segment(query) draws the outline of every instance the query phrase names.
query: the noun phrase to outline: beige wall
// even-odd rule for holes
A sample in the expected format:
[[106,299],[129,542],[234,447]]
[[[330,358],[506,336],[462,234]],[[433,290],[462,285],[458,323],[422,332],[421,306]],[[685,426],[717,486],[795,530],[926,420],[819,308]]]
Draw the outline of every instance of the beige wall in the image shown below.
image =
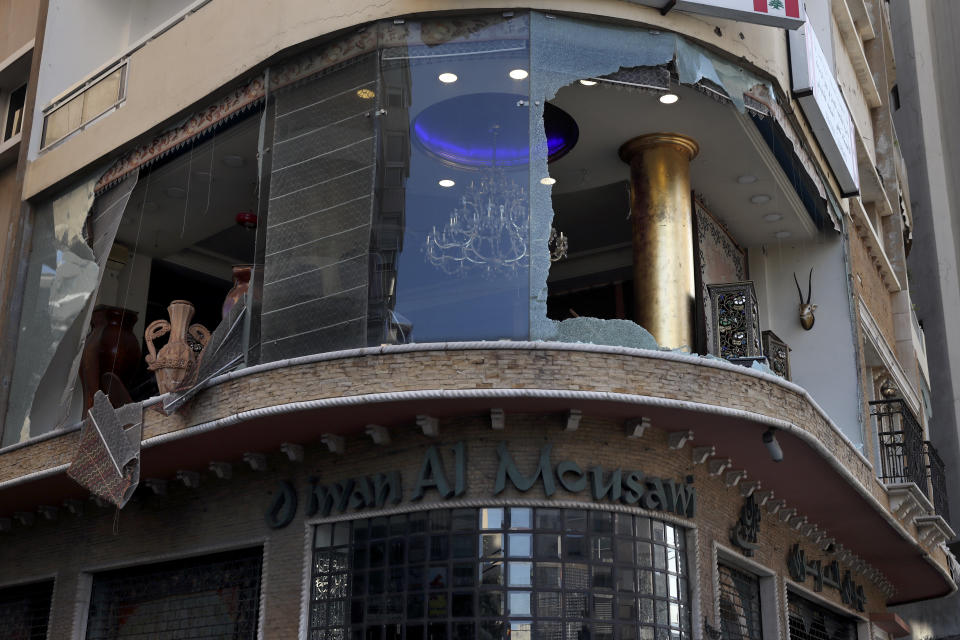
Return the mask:
[[[123,107],[56,147],[38,155],[40,122],[35,123],[30,164],[24,191],[29,198],[147,132],[159,132],[177,114],[204,104],[221,90],[274,55],[300,43],[384,17],[443,10],[497,10],[507,6],[520,6],[570,13],[583,13],[585,3],[575,0],[542,0],[514,1],[398,0],[386,3],[359,3],[349,0],[333,0],[324,3],[302,0],[264,3],[253,0],[215,0],[132,54],[128,79],[127,99]],[[664,18],[659,11],[618,0],[596,0],[588,4],[591,15],[678,31],[728,52],[734,58],[743,58],[757,69],[772,75],[784,91],[789,91],[786,42],[782,30],[673,12]]]
[[35,38],[37,18],[41,0],[0,0],[0,64]]
[[[16,165],[12,165],[0,170],[0,230],[6,231],[10,226],[14,210],[18,208],[19,200],[16,196]],[[0,260],[4,254],[6,242],[0,243]]]

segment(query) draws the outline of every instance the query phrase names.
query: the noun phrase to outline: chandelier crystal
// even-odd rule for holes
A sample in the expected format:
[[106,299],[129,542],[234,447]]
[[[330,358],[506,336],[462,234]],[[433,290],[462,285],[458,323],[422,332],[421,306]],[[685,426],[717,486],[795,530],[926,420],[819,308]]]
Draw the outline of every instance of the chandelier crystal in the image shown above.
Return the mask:
[[[501,168],[481,170],[479,178],[467,186],[458,206],[453,210],[448,221],[440,231],[435,225],[427,235],[425,250],[428,262],[450,276],[479,271],[485,275],[512,274],[529,263],[529,212],[527,192],[522,186],[507,176]],[[567,256],[568,241],[565,235],[551,227],[549,242],[551,262]]]

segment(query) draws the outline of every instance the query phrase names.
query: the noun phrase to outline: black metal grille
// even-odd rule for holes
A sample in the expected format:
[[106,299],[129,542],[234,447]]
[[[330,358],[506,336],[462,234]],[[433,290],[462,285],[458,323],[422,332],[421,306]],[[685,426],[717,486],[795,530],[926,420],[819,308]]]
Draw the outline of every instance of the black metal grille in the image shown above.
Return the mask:
[[495,508],[439,510],[318,525],[315,530],[309,640],[475,640],[687,640],[690,636],[685,548],[682,528],[645,517],[596,511],[499,507]]
[[871,402],[871,414],[876,420],[880,449],[881,474],[880,479],[886,483],[914,482],[926,495],[927,489],[922,428],[903,400],[897,399]]
[[938,453],[936,448],[929,442],[925,442],[928,465],[928,472],[932,496],[932,500],[937,514],[945,520],[949,522],[950,518],[949,511],[944,464]]
[[856,626],[853,619],[844,617],[814,603],[793,593],[788,593],[788,600],[789,636],[790,640],[856,640]]
[[4,638],[19,640],[44,640],[47,636],[47,628],[50,611],[52,592],[54,584],[52,580],[26,585],[20,585],[0,589],[0,634]]
[[760,640],[762,636],[759,584],[759,579],[753,575],[725,565],[718,565],[720,596],[719,595],[722,640]]
[[236,640],[256,638],[258,621],[262,549],[256,548],[100,573],[94,576],[86,636],[88,640],[101,640],[147,638],[152,640],[177,639],[214,639],[229,638]]

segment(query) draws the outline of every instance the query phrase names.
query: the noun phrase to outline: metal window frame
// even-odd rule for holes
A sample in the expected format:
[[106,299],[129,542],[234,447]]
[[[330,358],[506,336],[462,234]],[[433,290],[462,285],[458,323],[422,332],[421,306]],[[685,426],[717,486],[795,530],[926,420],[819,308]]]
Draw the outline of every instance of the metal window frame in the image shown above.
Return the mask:
[[[333,516],[307,518],[304,522],[303,574],[301,580],[299,640],[307,640],[310,632],[310,613],[314,534],[317,525],[328,524],[396,515],[408,515],[415,512],[440,510],[498,508],[518,508],[598,511],[646,517],[678,527],[680,535],[684,535],[684,548],[687,577],[687,610],[690,617],[689,636],[691,640],[703,640],[702,630],[697,622],[700,614],[699,600],[700,592],[697,577],[699,569],[697,541],[698,528],[695,520],[688,520],[670,513],[615,504],[592,503],[567,500],[509,499],[453,500],[438,502],[405,504],[401,507],[367,510],[340,514]],[[503,584],[502,590],[507,593],[508,587]],[[536,534],[536,527],[528,531]],[[530,592],[537,591],[531,584]],[[530,619],[538,619],[532,613]],[[531,556],[530,561],[535,562],[535,558]],[[444,620],[451,620],[449,614]],[[592,565],[588,559],[585,564]]]
[[[40,152],[45,152],[58,146],[103,117],[119,108],[126,101],[129,70],[129,57],[125,57],[115,64],[90,79],[63,97],[51,103],[41,111],[42,119],[42,125],[40,135]],[[44,144],[49,116],[65,106],[75,99],[81,99],[84,94],[119,69],[122,69],[118,90],[118,97],[112,104],[86,121],[82,121],[78,127],[69,131],[57,140]]]
[[789,597],[792,593],[838,615],[852,619],[855,623],[856,635],[856,640],[872,640],[871,633],[871,625],[866,615],[853,611],[835,603],[806,587],[784,578],[782,619],[784,623],[784,640],[791,640],[789,630]]
[[733,549],[713,540],[712,547],[712,555],[711,576],[714,589],[713,600],[714,621],[720,622],[719,576],[718,563],[724,563],[736,569],[758,576],[760,590],[761,630],[764,640],[777,640],[786,637],[786,597],[781,600],[777,584],[778,577],[776,573],[765,566],[746,557]]
[[88,565],[76,569],[77,581],[73,599],[74,605],[73,620],[71,624],[71,640],[85,640],[88,615],[92,593],[93,578],[96,573],[134,568],[147,565],[202,557],[208,555],[245,549],[259,546],[262,550],[262,557],[260,587],[260,601],[258,605],[258,615],[257,634],[258,640],[263,638],[263,624],[265,612],[265,593],[267,582],[267,574],[270,543],[269,538],[261,536],[233,541],[227,544],[213,545],[205,545],[178,552],[155,553],[116,561]]
[[[6,99],[4,102],[2,117],[0,120],[0,146],[4,145],[22,136],[23,122],[24,121],[26,101],[26,91],[28,82],[24,82],[6,93]],[[5,132],[10,114],[10,108],[13,96],[19,89],[25,89],[25,97],[20,125],[20,131],[14,132],[8,137],[2,137]]]

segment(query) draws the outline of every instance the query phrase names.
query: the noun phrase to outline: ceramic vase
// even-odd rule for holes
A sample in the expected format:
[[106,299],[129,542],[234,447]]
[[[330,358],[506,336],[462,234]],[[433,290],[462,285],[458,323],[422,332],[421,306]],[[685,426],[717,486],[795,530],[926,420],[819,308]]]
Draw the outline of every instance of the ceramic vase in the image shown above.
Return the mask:
[[[149,369],[155,373],[158,390],[161,394],[180,389],[191,382],[187,378],[190,373],[195,372],[199,356],[188,342],[188,331],[195,344],[199,344],[201,349],[209,339],[209,332],[200,325],[189,325],[194,313],[194,306],[187,300],[173,300],[167,309],[170,321],[156,320],[149,325],[144,334],[149,353],[145,358]],[[153,341],[169,333],[168,342],[157,351]]]
[[222,306],[222,319],[226,319],[232,309],[245,295],[249,287],[253,265],[235,265],[232,267],[233,281],[233,287],[228,293]]
[[81,361],[81,380],[84,398],[84,412],[92,406],[95,393],[103,388],[102,381],[107,374],[113,374],[126,388],[118,394],[124,396],[136,372],[141,353],[141,348],[133,330],[138,318],[137,312],[122,308],[100,305],[93,310],[91,321],[91,330],[87,337]]

